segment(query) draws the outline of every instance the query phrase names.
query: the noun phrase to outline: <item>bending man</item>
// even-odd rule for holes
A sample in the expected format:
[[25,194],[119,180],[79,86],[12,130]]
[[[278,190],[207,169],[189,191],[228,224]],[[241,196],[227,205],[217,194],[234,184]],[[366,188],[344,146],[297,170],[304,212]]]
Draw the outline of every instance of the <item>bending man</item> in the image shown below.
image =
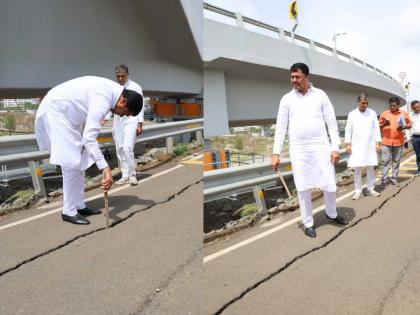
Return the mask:
[[102,187],[105,191],[109,190],[113,182],[111,172],[101,152],[97,139],[102,122],[109,111],[119,116],[136,115],[142,110],[143,100],[141,95],[133,91],[127,90],[113,81],[99,77],[87,76],[74,79],[63,83],[50,90],[41,103],[35,119],[35,134],[40,150],[50,150],[50,163],[61,166],[63,177],[63,208],[62,219],[73,224],[87,224],[91,223],[82,215],[100,214],[102,211],[87,208],[84,202],[84,171],[94,163],[103,173]]
[[[312,188],[319,188],[323,190],[326,214],[328,218],[342,225],[348,224],[344,218],[338,215],[336,209],[336,200],[335,165],[339,159],[339,145],[340,141],[334,109],[328,97],[325,92],[312,86],[308,79],[309,69],[307,65],[302,63],[295,63],[290,70],[290,78],[293,89],[281,98],[278,114],[272,160],[272,168],[277,171],[280,160],[280,155],[287,128],[289,137],[289,149],[295,185],[298,193],[301,214],[304,226],[304,231],[307,236],[316,237],[313,220],[311,194]],[[330,144],[325,125],[327,125],[331,140]]]
[[362,167],[366,167],[367,185],[366,195],[377,197],[381,194],[374,190],[375,184],[375,179],[374,166],[378,165],[377,153],[381,150],[381,135],[377,115],[375,111],[368,108],[368,96],[362,92],[358,96],[358,107],[349,113],[346,126],[345,133],[346,150],[350,155],[348,162],[348,167],[353,168],[354,172],[355,193],[352,198],[356,200],[360,198],[362,194],[362,182],[361,177]]

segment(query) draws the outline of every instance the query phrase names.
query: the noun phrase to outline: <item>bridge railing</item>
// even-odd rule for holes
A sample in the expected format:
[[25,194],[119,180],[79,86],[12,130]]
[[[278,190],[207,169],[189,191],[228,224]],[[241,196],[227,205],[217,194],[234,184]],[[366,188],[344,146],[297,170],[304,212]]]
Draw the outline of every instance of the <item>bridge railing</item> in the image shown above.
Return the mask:
[[[28,163],[29,171],[35,191],[39,196],[46,197],[46,193],[42,176],[42,172],[38,162],[41,160],[48,159],[50,155],[48,151],[39,151],[36,141],[35,134],[29,135],[7,136],[0,137],[0,165],[5,172],[5,165],[11,164]],[[202,143],[203,118],[184,121],[164,123],[160,124],[145,126],[141,135],[137,138],[136,143],[144,143],[153,140],[166,138],[166,149],[167,153],[173,153],[173,137],[178,135],[195,132],[196,136],[197,142]],[[113,147],[114,143],[112,137],[112,128],[102,129],[98,138],[101,148]]]
[[245,23],[252,25],[260,29],[269,31],[274,33],[279,39],[284,40],[288,39],[293,43],[303,45],[313,49],[322,52],[336,57],[344,60],[374,72],[398,84],[397,80],[385,72],[371,65],[360,59],[354,57],[344,52],[335,49],[326,45],[300,35],[295,34],[291,32],[275,26],[244,16],[237,12],[233,12],[204,2],[204,9],[217,14],[236,20],[236,26],[245,28]]
[[[228,168],[209,171],[204,172],[203,178],[204,184],[203,194],[204,202],[208,202],[224,198],[228,198],[237,194],[249,192],[253,191],[256,203],[260,211],[266,211],[267,209],[262,191],[264,187],[274,186],[276,181],[280,176],[271,169],[271,162],[263,162],[249,165]],[[293,176],[290,159],[286,158],[281,160],[279,169],[283,177],[286,178]],[[340,152],[340,164],[348,160],[348,154],[343,148]]]

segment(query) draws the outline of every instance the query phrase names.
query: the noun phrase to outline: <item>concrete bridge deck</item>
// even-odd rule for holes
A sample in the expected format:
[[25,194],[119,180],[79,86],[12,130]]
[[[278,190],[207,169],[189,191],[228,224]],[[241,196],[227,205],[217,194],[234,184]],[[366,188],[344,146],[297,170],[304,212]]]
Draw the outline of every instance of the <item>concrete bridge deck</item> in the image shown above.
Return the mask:
[[[333,103],[337,117],[344,118],[355,107],[358,93],[364,92],[369,95],[370,107],[379,113],[387,108],[388,100],[391,95],[397,95],[403,99],[402,106],[405,102],[405,94],[401,84],[378,68],[343,52],[337,51],[325,45],[298,35],[292,40],[289,33],[279,28],[226,10],[205,4],[206,11],[212,11],[213,15],[205,18],[203,27],[204,95],[205,137],[219,136],[229,134],[229,127],[237,126],[271,124],[275,122],[281,96],[291,90],[289,75],[290,66],[297,62],[304,62],[309,66],[312,81],[316,87],[323,89]],[[233,23],[223,23],[227,19]]]

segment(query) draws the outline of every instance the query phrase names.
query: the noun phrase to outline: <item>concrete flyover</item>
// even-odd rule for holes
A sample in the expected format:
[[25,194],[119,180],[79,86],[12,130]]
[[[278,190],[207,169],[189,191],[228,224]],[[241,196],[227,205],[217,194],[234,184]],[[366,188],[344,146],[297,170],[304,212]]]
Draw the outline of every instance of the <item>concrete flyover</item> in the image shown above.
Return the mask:
[[71,78],[86,75],[95,75],[114,79],[113,71],[116,64],[123,63],[129,66],[132,79],[140,83],[147,95],[194,95],[202,92],[202,1],[190,0],[141,0],[65,1],[43,0],[34,1],[26,0],[22,1],[4,0],[1,2],[0,19],[0,37],[2,44],[0,63],[0,98],[42,96],[52,87]]
[[[346,117],[349,111],[355,107],[357,94],[363,91],[370,96],[370,107],[380,113],[387,107],[388,98],[392,95],[400,96],[405,104],[405,94],[400,84],[393,78],[379,69],[347,54],[311,40],[269,25],[205,3],[205,14],[203,31],[204,55],[204,109],[205,123],[204,128],[206,137],[229,134],[228,127],[236,126],[274,123],[281,96],[290,90],[289,69],[294,62],[304,62],[309,65],[313,84],[326,91],[335,107],[336,115],[340,118]],[[223,20],[231,24],[220,22],[215,20]]]

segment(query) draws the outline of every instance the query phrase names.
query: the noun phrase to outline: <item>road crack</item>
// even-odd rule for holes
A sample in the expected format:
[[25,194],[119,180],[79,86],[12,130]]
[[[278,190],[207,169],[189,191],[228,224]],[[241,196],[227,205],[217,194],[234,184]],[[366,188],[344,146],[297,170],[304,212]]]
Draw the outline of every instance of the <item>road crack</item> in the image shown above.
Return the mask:
[[373,314],[376,315],[381,315],[383,312],[388,302],[388,301],[393,295],[395,291],[403,280],[405,276],[406,272],[410,266],[412,264],[413,260],[409,260],[405,265],[398,275],[395,281],[395,284],[389,289],[387,293],[381,301],[379,307],[379,309]]
[[196,249],[193,252],[184,263],[179,266],[176,270],[172,272],[169,276],[159,287],[160,292],[154,292],[145,297],[145,302],[140,307],[140,309],[133,314],[146,314],[147,309],[152,303],[155,298],[165,290],[179,273],[184,270],[186,266],[187,266],[195,260],[200,253],[201,255],[201,247]]
[[159,205],[165,204],[171,201],[183,193],[190,188],[202,182],[202,178],[200,180],[186,186],[177,192],[171,195],[167,199],[152,204],[142,209],[136,210],[130,213],[125,217],[115,221],[110,224],[109,228],[105,227],[99,228],[79,235],[61,244],[50,249],[25,260],[19,263],[12,267],[0,272],[0,277],[10,272],[14,271],[27,264],[47,255],[59,250],[80,239],[101,231],[112,228],[125,221],[137,214],[151,209]]
[[296,262],[312,253],[322,249],[326,247],[331,243],[341,236],[344,232],[352,228],[357,225],[361,222],[369,219],[378,213],[381,208],[392,199],[394,198],[404,189],[411,183],[415,180],[411,178],[406,184],[402,186],[392,195],[384,200],[380,205],[370,212],[370,214],[366,216],[361,218],[349,225],[341,229],[337,234],[327,241],[321,245],[317,247],[311,249],[307,251],[302,254],[295,257],[288,262],[280,268],[273,272],[256,283],[243,291],[236,297],[232,299],[226,303],[213,314],[215,315],[222,314],[228,307],[240,300],[246,295],[258,287],[284,271]]

